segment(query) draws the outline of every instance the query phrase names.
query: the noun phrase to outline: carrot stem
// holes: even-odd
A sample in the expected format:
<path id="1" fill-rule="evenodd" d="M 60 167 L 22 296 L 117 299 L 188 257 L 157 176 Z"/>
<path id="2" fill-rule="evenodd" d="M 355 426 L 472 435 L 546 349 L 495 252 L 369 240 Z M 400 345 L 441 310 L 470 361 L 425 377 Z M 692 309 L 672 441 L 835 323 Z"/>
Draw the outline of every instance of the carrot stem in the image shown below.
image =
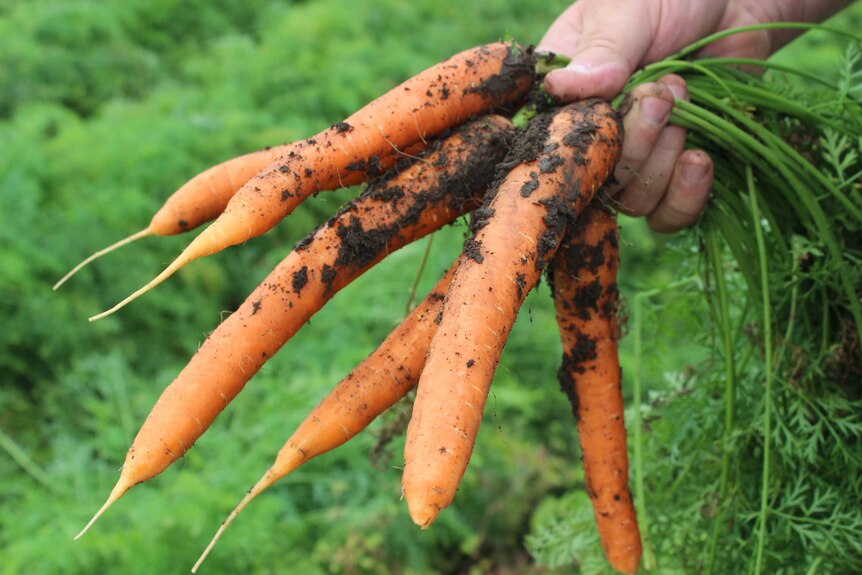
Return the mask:
<path id="1" fill-rule="evenodd" d="M 424 252 L 412 284 L 410 288 L 407 302 L 405 308 L 405 315 L 407 315 L 411 312 L 420 280 L 426 267 L 433 243 L 434 235 L 429 235 L 425 247 Z"/>
<path id="2" fill-rule="evenodd" d="M 771 429 L 772 356 L 771 310 L 765 241 L 761 224 L 761 219 L 751 167 L 747 166 L 746 172 L 755 234 L 757 243 L 761 285 L 764 357 L 765 383 L 764 395 L 763 464 L 760 507 L 757 535 L 757 544 L 754 571 L 756 575 L 761 573 L 766 537 L 766 521 L 769 510 L 769 498 Z"/>
<path id="3" fill-rule="evenodd" d="M 707 555 L 705 573 L 712 573 L 716 555 L 719 534 L 724 524 L 724 517 L 728 509 L 726 502 L 728 492 L 731 452 L 731 439 L 734 427 L 736 368 L 733 349 L 733 336 L 730 322 L 729 299 L 727 286 L 722 267 L 722 257 L 717 232 L 712 226 L 706 230 L 705 237 L 708 253 L 712 265 L 716 284 L 717 298 L 719 331 L 724 354 L 725 376 L 725 424 L 723 440 L 721 444 L 721 470 L 719 486 L 719 510 L 713 524 Z"/>
<path id="4" fill-rule="evenodd" d="M 92 254 L 86 258 L 74 267 L 55 284 L 52 289 L 56 290 L 81 269 L 93 261 L 107 254 L 136 240 L 152 235 L 153 233 L 149 226 L 115 243 Z"/>
<path id="5" fill-rule="evenodd" d="M 633 343 L 634 347 L 633 392 L 633 442 L 635 481 L 635 501 L 638 519 L 640 525 L 643 548 L 643 567 L 648 572 L 655 568 L 657 564 L 651 545 L 649 534 L 649 516 L 647 511 L 644 482 L 642 419 L 642 381 L 641 377 L 643 309 L 642 303 L 644 299 L 654 294 L 654 289 L 647 292 L 640 292 L 633 297 Z"/>

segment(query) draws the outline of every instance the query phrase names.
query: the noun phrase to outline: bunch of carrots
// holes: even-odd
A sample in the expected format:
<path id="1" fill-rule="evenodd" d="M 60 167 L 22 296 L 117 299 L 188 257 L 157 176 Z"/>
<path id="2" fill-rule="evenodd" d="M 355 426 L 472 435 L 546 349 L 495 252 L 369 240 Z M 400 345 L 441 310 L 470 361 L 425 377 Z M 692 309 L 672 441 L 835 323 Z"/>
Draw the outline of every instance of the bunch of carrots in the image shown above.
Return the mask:
<path id="1" fill-rule="evenodd" d="M 406 439 L 402 486 L 411 519 L 424 529 L 451 503 L 467 468 L 499 357 L 525 297 L 545 272 L 551 282 L 564 354 L 558 381 L 572 403 L 582 446 L 586 481 L 603 547 L 612 566 L 624 573 L 637 572 L 642 546 L 630 491 L 616 329 L 618 235 L 615 218 L 600 194 L 618 159 L 622 139 L 620 118 L 608 103 L 594 100 L 559 107 L 548 101 L 537 108 L 538 61 L 550 58 L 514 43 L 500 42 L 468 49 L 420 73 L 312 138 L 236 157 L 202 172 L 174 193 L 144 229 L 85 260 L 57 284 L 100 255 L 143 236 L 179 234 L 213 220 L 167 268 L 141 289 L 91 321 L 108 315 L 160 283 L 188 263 L 265 233 L 314 193 L 365 182 L 362 193 L 304 239 L 209 337 L 159 398 L 128 451 L 116 487 L 79 537 L 130 488 L 157 475 L 185 454 L 252 377 L 332 296 L 391 252 L 471 213 L 471 234 L 457 260 L 426 296 L 376 349 L 333 389 L 296 429 L 270 467 L 234 509 L 194 567 L 194 572 L 227 526 L 253 498 L 305 462 L 348 441 L 412 389 L 418 388 Z M 531 108 L 524 126 L 513 126 L 515 111 Z"/>

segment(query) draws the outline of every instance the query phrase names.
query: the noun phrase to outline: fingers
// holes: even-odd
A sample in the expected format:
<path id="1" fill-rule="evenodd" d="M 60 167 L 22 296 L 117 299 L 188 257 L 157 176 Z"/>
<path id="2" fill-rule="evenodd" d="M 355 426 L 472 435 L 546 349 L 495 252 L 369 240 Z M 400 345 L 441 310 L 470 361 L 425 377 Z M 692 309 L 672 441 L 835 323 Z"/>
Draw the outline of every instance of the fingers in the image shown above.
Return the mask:
<path id="1" fill-rule="evenodd" d="M 712 182 L 712 162 L 705 153 L 697 151 L 684 152 L 685 130 L 678 126 L 667 125 L 675 99 L 687 99 L 688 95 L 684 80 L 676 75 L 667 75 L 656 82 L 638 86 L 630 94 L 623 121 L 625 134 L 621 158 L 615 171 L 617 183 L 611 191 L 621 212 L 634 216 L 647 216 L 648 223 L 654 230 L 669 233 L 690 225 L 696 221 L 705 206 Z"/>
<path id="2" fill-rule="evenodd" d="M 713 163 L 707 154 L 699 150 L 689 150 L 682 154 L 676 164 L 666 193 L 656 208 L 646 217 L 650 227 L 657 232 L 670 233 L 692 225 L 699 217 L 706 205 L 713 178 Z"/>
<path id="3" fill-rule="evenodd" d="M 623 107 L 625 111 L 623 120 L 624 138 L 621 156 L 614 174 L 618 183 L 615 190 L 624 190 L 620 202 L 628 195 L 630 201 L 639 194 L 638 190 L 649 186 L 649 179 L 641 170 L 649 160 L 660 140 L 662 150 L 673 146 L 674 142 L 668 140 L 667 136 L 662 140 L 673 107 L 675 96 L 667 85 L 657 82 L 638 86 L 632 91 Z M 632 206 L 624 211 L 636 213 L 641 211 Z M 680 148 L 673 157 L 670 168 L 682 150 Z M 625 194 L 630 186 L 633 193 Z"/>
<path id="4" fill-rule="evenodd" d="M 684 149 L 685 137 L 685 130 L 677 126 L 667 126 L 661 133 L 650 153 L 648 158 L 627 185 L 616 197 L 620 211 L 631 216 L 643 216 L 652 213 L 662 200 L 672 179 L 675 166 Z"/>
<path id="5" fill-rule="evenodd" d="M 545 89 L 550 95 L 563 102 L 568 102 L 589 97 L 611 98 L 619 92 L 648 49 L 651 39 L 651 27 L 645 23 L 651 21 L 644 2 L 620 0 L 579 0 L 562 13 L 549 29 L 537 47 L 538 51 L 550 51 L 571 56 L 572 60 L 568 67 L 550 72 L 545 78 Z"/>

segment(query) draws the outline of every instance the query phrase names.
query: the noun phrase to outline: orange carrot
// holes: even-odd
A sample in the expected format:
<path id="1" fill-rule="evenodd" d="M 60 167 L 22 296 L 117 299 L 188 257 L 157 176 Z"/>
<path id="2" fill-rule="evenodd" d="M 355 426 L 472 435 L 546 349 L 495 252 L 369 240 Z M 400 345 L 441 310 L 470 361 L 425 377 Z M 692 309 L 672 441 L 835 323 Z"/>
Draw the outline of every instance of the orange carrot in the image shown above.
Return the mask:
<path id="1" fill-rule="evenodd" d="M 618 293 L 616 279 L 619 260 L 618 230 L 614 214 L 599 201 L 594 201 L 569 230 L 555 258 L 553 268 L 553 291 L 558 323 L 563 346 L 563 360 L 558 375 L 562 389 L 570 399 L 576 419 L 584 466 L 586 489 L 593 505 L 598 531 L 608 561 L 618 571 L 629 574 L 637 573 L 642 550 L 635 509 L 628 486 L 628 458 L 617 341 L 618 333 L 616 318 Z"/>
<path id="2" fill-rule="evenodd" d="M 170 235 L 182 233 L 218 217 L 226 208 L 230 200 L 244 184 L 270 164 L 291 151 L 295 144 L 284 144 L 237 157 L 218 164 L 202 172 L 181 186 L 166 202 L 154 216 L 148 228 L 152 229 L 154 235 Z M 337 187 L 355 185 L 382 174 L 398 160 L 421 152 L 425 147 L 420 141 L 420 146 L 414 146 L 404 151 L 390 148 L 375 161 L 367 164 L 360 170 L 354 170 L 345 174 L 340 181 L 321 182 L 320 190 L 328 190 Z"/>
<path id="3" fill-rule="evenodd" d="M 174 192 L 160 209 L 154 215 L 147 227 L 117 242 L 90 255 L 74 267 L 52 287 L 56 290 L 81 269 L 93 261 L 132 242 L 145 237 L 175 235 L 192 229 L 218 216 L 225 208 L 230 198 L 242 185 L 286 151 L 287 145 L 267 148 L 243 155 L 220 163 L 198 174 Z"/>
<path id="4" fill-rule="evenodd" d="M 223 523 L 192 569 L 196 571 L 227 527 L 254 498 L 276 482 L 313 458 L 337 447 L 350 440 L 415 386 L 424 365 L 427 351 L 442 307 L 442 302 L 457 264 L 457 261 L 444 275 L 424 299 L 381 344 L 377 349 L 347 375 L 308 415 L 281 449 L 272 465 L 255 485 L 249 490 Z"/>
<path id="5" fill-rule="evenodd" d="M 614 169 L 620 146 L 619 122 L 613 110 L 606 103 L 588 102 L 566 106 L 552 116 L 536 118 L 514 147 L 514 167 L 491 194 L 494 198 L 479 211 L 478 232 L 465 245 L 463 264 L 457 269 L 445 301 L 442 319 L 433 339 L 420 381 L 405 444 L 402 486 L 412 520 L 425 529 L 451 503 L 469 460 L 479 428 L 489 388 L 503 346 L 526 294 L 532 289 L 562 236 L 568 211 L 579 212 Z"/>
<path id="6" fill-rule="evenodd" d="M 229 318 L 208 337 L 187 365 L 159 399 L 130 447 L 117 484 L 97 516 L 131 487 L 158 474 L 184 454 L 255 373 L 334 294 L 393 251 L 449 223 L 474 207 L 491 179 L 494 166 L 504 154 L 512 129 L 510 121 L 498 116 L 488 116 L 467 125 L 438 144 L 432 152 L 403 171 L 384 177 L 298 245 Z"/>
<path id="7" fill-rule="evenodd" d="M 176 235 L 193 229 L 216 218 L 224 211 L 233 195 L 253 176 L 290 150 L 290 144 L 283 144 L 248 153 L 220 163 L 198 174 L 175 191 L 155 214 L 147 227 L 91 255 L 78 264 L 53 286 L 54 291 L 81 269 L 96 259 L 143 237 Z M 375 162 L 368 165 L 365 170 L 349 172 L 339 184 L 346 186 L 363 182 L 368 177 L 375 177 L 390 168 L 398 159 L 419 153 L 425 148 L 426 142 L 417 142 L 403 152 L 394 149 Z"/>
<path id="8" fill-rule="evenodd" d="M 533 84 L 535 66 L 533 52 L 512 44 L 500 42 L 466 50 L 418 74 L 370 103 L 346 119 L 312 137 L 294 144 L 289 151 L 245 184 L 234 196 L 223 213 L 187 246 L 171 264 L 150 282 L 112 308 L 89 319 L 98 319 L 115 311 L 160 283 L 189 262 L 251 239 L 269 230 L 315 191 L 339 186 L 351 172 L 366 170 L 383 155 L 435 136 L 478 115 L 514 104 L 523 98 Z"/>

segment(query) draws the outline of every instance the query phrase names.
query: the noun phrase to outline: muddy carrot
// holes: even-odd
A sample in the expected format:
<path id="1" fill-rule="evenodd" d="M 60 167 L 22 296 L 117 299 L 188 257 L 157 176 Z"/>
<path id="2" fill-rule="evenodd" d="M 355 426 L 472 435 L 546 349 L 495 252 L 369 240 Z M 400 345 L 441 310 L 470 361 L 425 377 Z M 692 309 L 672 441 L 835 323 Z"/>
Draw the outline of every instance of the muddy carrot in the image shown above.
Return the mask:
<path id="1" fill-rule="evenodd" d="M 343 379 L 308 415 L 281 449 L 272 465 L 261 478 L 246 494 L 220 527 L 191 571 L 196 571 L 229 525 L 252 500 L 277 481 L 295 470 L 306 462 L 347 442 L 365 428 L 377 417 L 406 395 L 415 386 L 424 365 L 427 352 L 446 293 L 456 266 L 457 262 L 444 275 L 424 299 L 390 334 L 381 345 Z"/>
<path id="2" fill-rule="evenodd" d="M 222 162 L 198 174 L 175 191 L 154 215 L 147 227 L 109 246 L 94 253 L 79 263 L 52 287 L 56 290 L 81 269 L 93 261 L 119 248 L 139 239 L 150 236 L 171 236 L 191 230 L 218 217 L 225 209 L 230 199 L 249 179 L 281 156 L 289 152 L 290 144 L 283 144 L 248 153 Z M 403 151 L 393 149 L 387 154 L 381 156 L 379 161 L 368 165 L 365 170 L 348 172 L 339 184 L 347 186 L 363 182 L 368 178 L 380 175 L 400 159 L 420 153 L 427 143 L 419 141 Z"/>
<path id="3" fill-rule="evenodd" d="M 445 301 L 441 322 L 433 338 L 418 388 L 406 439 L 402 485 L 412 520 L 425 529 L 451 502 L 471 456 L 492 378 L 501 352 L 524 298 L 534 285 L 556 249 L 569 214 L 579 212 L 614 169 L 620 146 L 619 119 L 606 103 L 593 101 L 566 106 L 552 116 L 538 116 L 515 144 L 512 157 L 505 163 L 515 165 L 490 195 L 494 197 L 477 212 L 476 235 L 465 243 L 463 264 L 457 269 Z"/>
<path id="4" fill-rule="evenodd" d="M 554 261 L 553 270 L 554 297 L 557 319 L 563 346 L 563 361 L 558 373 L 561 388 L 570 399 L 576 420 L 582 452 L 586 489 L 592 503 L 602 546 L 610 564 L 618 571 L 629 574 L 637 572 L 642 550 L 636 514 L 628 484 L 628 457 L 618 349 L 617 307 L 618 293 L 616 279 L 619 262 L 618 232 L 615 215 L 599 201 L 594 201 L 568 231 Z"/>
<path id="5" fill-rule="evenodd" d="M 115 311 L 154 287 L 191 261 L 217 252 L 265 233 L 315 191 L 340 185 L 346 175 L 354 171 L 364 171 L 382 155 L 437 135 L 474 117 L 494 109 L 509 106 L 522 99 L 533 84 L 535 61 L 532 51 L 501 42 L 481 46 L 462 52 L 423 71 L 370 103 L 349 117 L 315 136 L 297 143 L 288 152 L 246 183 L 234 196 L 223 213 L 187 246 L 172 263 L 149 283 L 110 309 L 91 318 L 98 319 Z"/>
<path id="6" fill-rule="evenodd" d="M 164 391 L 129 449 L 119 480 L 99 514 L 131 487 L 156 475 L 182 456 L 267 360 L 339 290 L 395 250 L 443 226 L 474 207 L 492 178 L 493 166 L 504 155 L 512 129 L 510 121 L 495 115 L 472 122 L 438 144 L 433 152 L 402 171 L 380 180 L 295 247 L 241 306 L 210 335 L 171 385 Z"/>

